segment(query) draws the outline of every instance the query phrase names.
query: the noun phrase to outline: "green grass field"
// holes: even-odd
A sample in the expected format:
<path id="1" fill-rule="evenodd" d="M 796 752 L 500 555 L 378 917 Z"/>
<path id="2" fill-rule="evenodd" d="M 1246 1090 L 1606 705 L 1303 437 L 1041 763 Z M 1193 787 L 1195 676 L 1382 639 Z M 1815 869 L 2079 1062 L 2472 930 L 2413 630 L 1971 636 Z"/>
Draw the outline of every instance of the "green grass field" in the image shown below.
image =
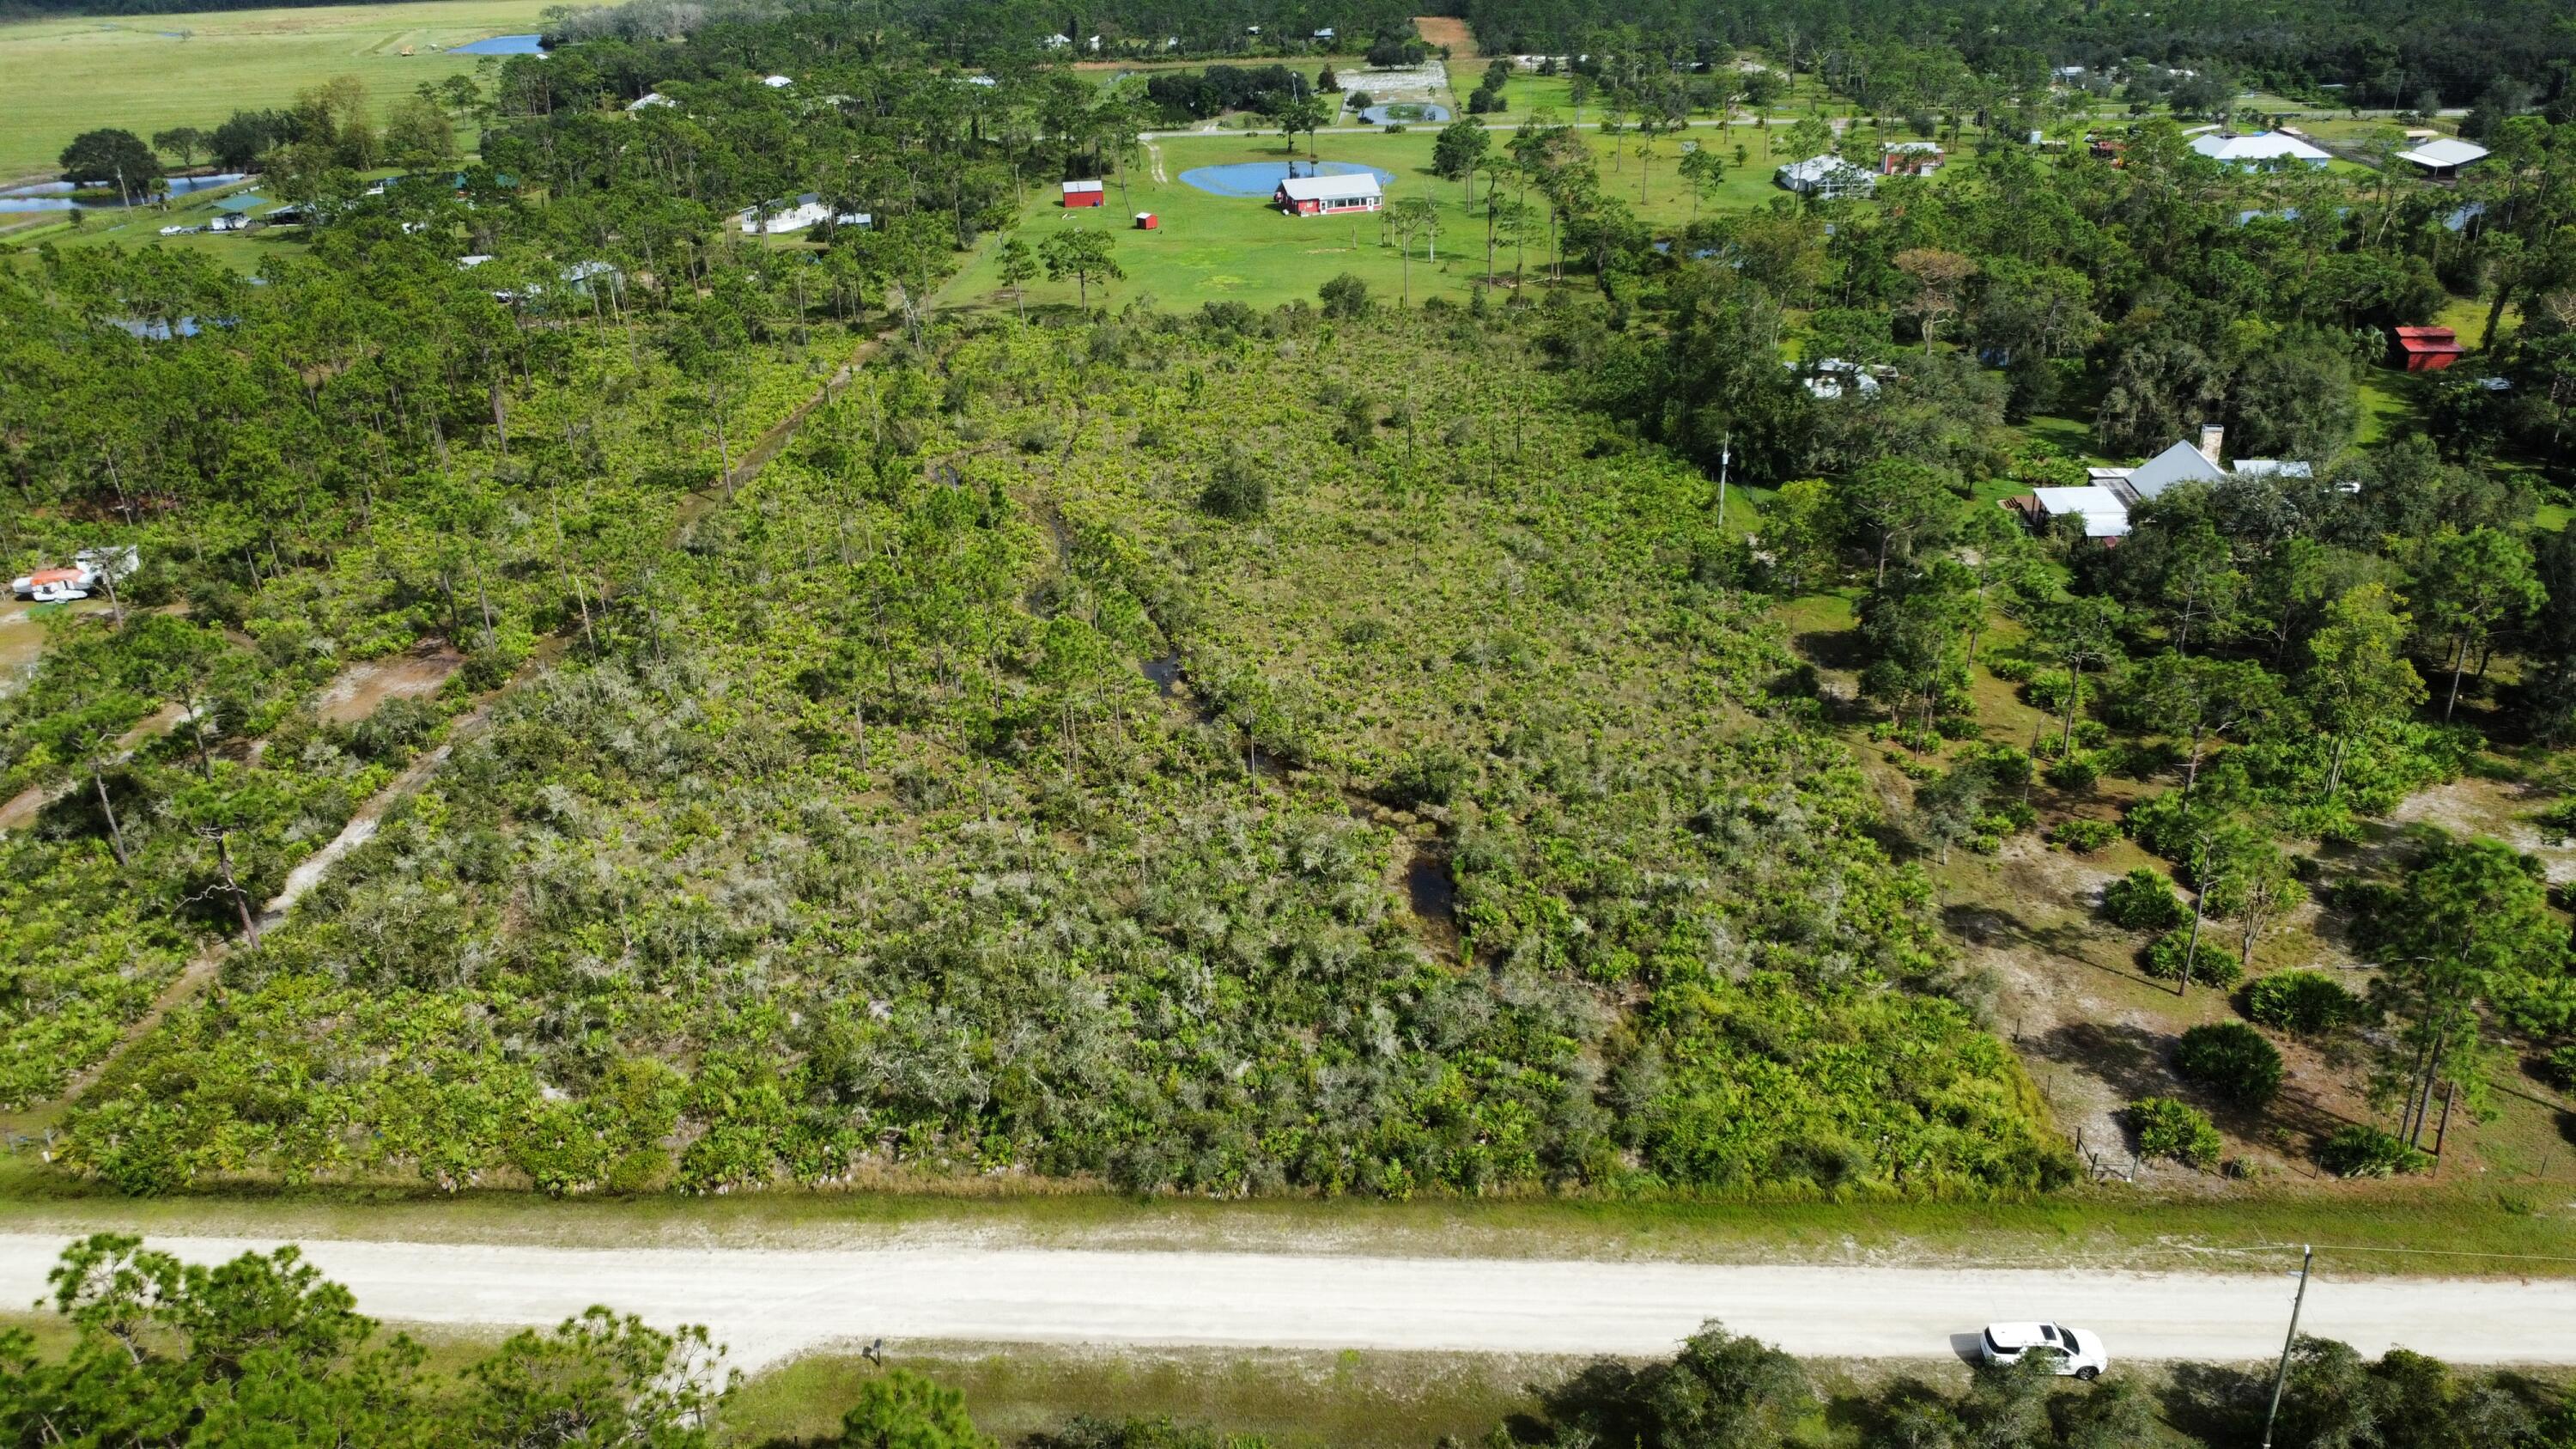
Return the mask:
<path id="1" fill-rule="evenodd" d="M 1034 189 L 1019 226 L 1033 246 L 1064 226 L 1112 229 L 1126 281 L 1092 289 L 1092 303 L 1115 307 L 1147 294 L 1167 307 L 1188 308 L 1210 300 L 1236 300 L 1261 308 L 1315 295 L 1317 286 L 1346 270 L 1364 278 L 1378 296 L 1401 296 L 1406 274 L 1404 259 L 1377 217 L 1290 218 L 1258 199 L 1211 196 L 1179 180 L 1193 167 L 1285 158 L 1277 134 L 1190 134 L 1157 140 L 1165 181 L 1154 181 L 1151 161 L 1138 164 L 1121 184 L 1111 178 L 1107 206 L 1097 211 L 1065 211 L 1053 194 Z M 1429 196 L 1440 209 L 1436 264 L 1417 242 L 1411 272 L 1411 295 L 1465 297 L 1484 273 L 1482 212 L 1462 185 L 1433 176 L 1430 165 L 1436 126 L 1403 131 L 1323 135 L 1315 148 L 1323 159 L 1368 164 L 1395 174 L 1388 197 Z M 1739 125 L 1728 138 L 1712 127 L 1694 128 L 1693 138 L 1729 157 L 1730 175 L 1715 195 L 1696 199 L 1677 173 L 1678 138 L 1659 138 L 1654 158 L 1641 174 L 1633 137 L 1612 138 L 1582 133 L 1598 157 L 1605 190 L 1635 206 L 1641 218 L 1663 230 L 1678 229 L 1696 213 L 1757 207 L 1784 193 L 1771 184 L 1770 133 Z M 949 289 L 951 303 L 1007 309 L 1013 300 L 998 278 L 998 253 L 989 249 Z M 1041 280 L 1027 288 L 1031 306 L 1067 305 L 1077 298 L 1075 285 Z M 1525 265 L 1533 275 L 1545 270 L 1547 234 L 1543 211 L 1526 246 Z M 1130 217 L 1151 210 L 1161 219 L 1158 231 L 1137 231 Z M 1506 244 L 1497 256 L 1497 271 L 1510 270 L 1512 249 Z M 1731 153 L 1738 142 L 1747 149 L 1747 163 L 1734 167 Z"/>
<path id="2" fill-rule="evenodd" d="M 320 81 L 343 74 L 359 76 L 380 104 L 424 82 L 473 71 L 485 57 L 446 54 L 446 48 L 498 34 L 533 32 L 550 0 L 423 0 L 419 3 L 252 10 L 154 16 L 48 18 L 0 26 L 0 179 L 50 174 L 63 145 L 84 130 L 113 125 L 144 135 L 184 123 L 210 129 L 236 109 L 279 106 Z"/>
<path id="3" fill-rule="evenodd" d="M 265 228 L 245 233 L 160 236 L 160 228 L 171 225 L 202 226 L 220 213 L 215 203 L 223 198 L 262 193 L 256 178 L 248 183 L 195 194 L 163 208 L 144 206 L 129 209 L 99 208 L 83 210 L 76 226 L 68 213 L 47 212 L 0 217 L 0 241 L 31 248 L 43 242 L 69 248 L 108 244 L 133 245 L 152 244 L 179 250 L 203 252 L 246 274 L 256 271 L 262 258 L 284 251 L 302 252 L 306 233 L 301 227 Z"/>

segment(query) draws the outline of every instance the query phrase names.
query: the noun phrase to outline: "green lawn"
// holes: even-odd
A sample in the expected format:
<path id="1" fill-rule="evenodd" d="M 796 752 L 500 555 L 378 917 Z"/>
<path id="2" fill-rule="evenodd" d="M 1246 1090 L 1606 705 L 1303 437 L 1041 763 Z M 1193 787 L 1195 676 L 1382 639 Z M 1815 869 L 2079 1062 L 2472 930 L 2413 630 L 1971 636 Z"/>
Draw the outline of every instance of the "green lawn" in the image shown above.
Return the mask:
<path id="1" fill-rule="evenodd" d="M 445 54 L 446 48 L 494 35 L 534 31 L 551 0 L 416 0 L 412 3 L 253 10 L 149 16 L 47 18 L 0 26 L 0 179 L 50 173 L 63 146 L 83 130 L 112 125 L 143 135 L 184 123 L 210 130 L 236 109 L 284 106 L 299 91 L 338 74 L 359 76 L 380 104 L 424 82 L 473 71 L 486 57 Z"/>
<path id="2" fill-rule="evenodd" d="M 1205 135 L 1196 133 L 1157 140 L 1166 180 L 1155 182 L 1150 159 L 1108 183 L 1108 204 L 1097 211 L 1066 211 L 1052 192 L 1033 187 L 1019 226 L 1033 246 L 1065 226 L 1111 229 L 1127 280 L 1092 290 L 1092 302 L 1116 307 L 1146 294 L 1167 307 L 1190 308 L 1210 300 L 1233 300 L 1264 308 L 1297 298 L 1312 299 L 1319 285 L 1345 271 L 1361 276 L 1378 295 L 1399 297 L 1405 285 L 1405 261 L 1378 217 L 1291 218 L 1259 199 L 1218 197 L 1195 189 L 1179 179 L 1190 168 L 1247 161 L 1279 161 L 1287 154 L 1275 133 Z M 1598 158 L 1605 192 L 1626 201 L 1657 230 L 1672 233 L 1706 211 L 1755 208 L 1785 194 L 1772 185 L 1767 132 L 1740 125 L 1727 134 L 1704 125 L 1691 136 L 1729 158 L 1729 176 L 1714 195 L 1696 198 L 1677 173 L 1678 138 L 1664 136 L 1641 171 L 1634 138 L 1581 133 Z M 1413 127 L 1397 135 L 1380 131 L 1322 135 L 1313 148 L 1322 159 L 1373 165 L 1396 175 L 1388 196 L 1428 195 L 1440 210 L 1436 263 L 1417 242 L 1410 271 L 1412 296 L 1466 297 L 1483 274 L 1484 217 L 1461 184 L 1440 180 L 1429 168 L 1437 127 Z M 997 254 L 987 253 L 962 274 L 947 294 L 952 302 L 1007 309 L 1012 299 L 999 280 Z M 1532 276 L 1545 271 L 1547 230 L 1541 202 L 1530 198 L 1538 215 L 1524 260 Z M 1075 302 L 1075 284 L 1040 281 L 1027 288 L 1031 307 Z M 1132 213 L 1151 210 L 1161 221 L 1153 233 L 1134 229 Z M 1497 272 L 1510 270 L 1511 247 L 1498 251 Z M 1738 143 L 1746 148 L 1746 164 L 1731 164 Z"/>
<path id="3" fill-rule="evenodd" d="M 220 213 L 215 203 L 221 198 L 261 193 L 256 179 L 240 185 L 191 195 L 164 209 L 146 206 L 126 210 L 102 208 L 83 210 L 79 225 L 74 225 L 68 213 L 44 213 L 23 219 L 23 223 L 0 234 L 0 240 L 28 247 L 47 241 L 66 248 L 114 243 L 129 246 L 150 243 L 188 251 L 201 251 L 244 273 L 254 272 L 263 258 L 281 251 L 302 252 L 305 234 L 301 227 L 261 228 L 247 233 L 199 234 L 162 237 L 159 228 L 171 225 L 203 226 Z"/>

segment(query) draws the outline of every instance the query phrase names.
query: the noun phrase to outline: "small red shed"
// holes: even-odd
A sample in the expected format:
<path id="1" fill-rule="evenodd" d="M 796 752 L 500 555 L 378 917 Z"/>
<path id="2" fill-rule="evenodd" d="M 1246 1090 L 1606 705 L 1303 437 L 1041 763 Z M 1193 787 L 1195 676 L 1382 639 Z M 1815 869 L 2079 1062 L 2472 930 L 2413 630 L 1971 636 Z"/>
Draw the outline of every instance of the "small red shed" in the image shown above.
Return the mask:
<path id="1" fill-rule="evenodd" d="M 1102 180 L 1071 180 L 1062 184 L 1063 205 L 1067 208 L 1099 207 L 1105 204 L 1105 192 Z"/>
<path id="2" fill-rule="evenodd" d="M 2453 328 L 2438 326 L 2400 326 L 2392 329 L 2396 361 L 2408 372 L 2420 372 L 2446 369 L 2466 351 L 2458 341 Z"/>
<path id="3" fill-rule="evenodd" d="M 1134 219 L 1136 228 L 1142 230 L 1159 230 L 1159 218 L 1155 213 L 1149 212 L 1136 213 Z"/>

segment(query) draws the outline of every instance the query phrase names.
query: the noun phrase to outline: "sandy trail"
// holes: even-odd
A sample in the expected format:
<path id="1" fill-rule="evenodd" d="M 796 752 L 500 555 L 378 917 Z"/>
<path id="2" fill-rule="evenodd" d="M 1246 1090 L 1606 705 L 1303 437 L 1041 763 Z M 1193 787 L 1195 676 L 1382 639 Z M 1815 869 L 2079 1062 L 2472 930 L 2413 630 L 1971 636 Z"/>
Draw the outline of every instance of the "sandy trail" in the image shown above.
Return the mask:
<path id="1" fill-rule="evenodd" d="M 664 1325 L 702 1321 L 749 1368 L 833 1342 L 872 1338 L 1144 1346 L 1198 1346 L 1660 1355 L 1710 1317 L 1800 1354 L 1842 1359 L 1944 1359 L 1961 1352 L 1977 1325 L 2000 1318 L 2054 1318 L 2102 1332 L 2115 1358 L 2250 1361 L 2278 1352 L 2295 1281 L 2288 1273 L 2203 1275 L 2009 1269 L 1974 1270 L 1360 1257 L 948 1247 L 786 1251 L 745 1249 L 600 1249 L 305 1240 L 308 1258 L 354 1291 L 360 1310 L 388 1320 L 453 1327 L 547 1325 L 599 1302 Z M 2576 1281 L 2339 1280 L 2321 1274 L 2309 1294 L 2302 1328 L 2375 1354 L 2399 1344 L 2463 1363 L 2576 1364 Z M 62 1238 L 0 1234 L 0 1302 L 36 1299 Z M 271 1243 L 237 1238 L 154 1238 L 154 1245 L 208 1263 Z"/>

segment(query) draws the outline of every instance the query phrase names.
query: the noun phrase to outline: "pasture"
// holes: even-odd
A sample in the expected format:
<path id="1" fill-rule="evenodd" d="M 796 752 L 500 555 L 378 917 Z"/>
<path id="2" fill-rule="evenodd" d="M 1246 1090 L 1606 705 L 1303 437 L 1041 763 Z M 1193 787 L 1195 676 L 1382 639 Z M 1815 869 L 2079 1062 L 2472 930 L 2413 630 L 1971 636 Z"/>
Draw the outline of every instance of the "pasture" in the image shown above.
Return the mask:
<path id="1" fill-rule="evenodd" d="M 1234 300 L 1264 309 L 1295 298 L 1313 299 L 1317 286 L 1346 271 L 1359 276 L 1385 299 L 1402 295 L 1408 268 L 1390 232 L 1376 215 L 1289 218 L 1259 200 L 1213 196 L 1181 182 L 1182 173 L 1198 167 L 1283 159 L 1287 153 L 1276 133 L 1193 133 L 1155 139 L 1162 181 L 1153 155 L 1142 156 L 1124 178 L 1107 178 L 1108 204 L 1097 210 L 1065 211 L 1052 187 L 1032 189 L 1018 225 L 1032 248 L 1065 227 L 1101 227 L 1116 232 L 1116 256 L 1128 279 L 1092 289 L 1092 302 L 1116 307 L 1147 294 L 1169 308 L 1191 308 L 1211 300 Z M 1387 197 L 1428 196 L 1439 210 L 1436 249 L 1416 242 L 1409 281 L 1415 301 L 1437 294 L 1463 300 L 1484 273 L 1483 186 L 1441 180 L 1430 169 L 1436 126 L 1400 132 L 1328 130 L 1314 144 L 1321 159 L 1370 165 L 1395 174 Z M 1635 137 L 1580 133 L 1597 156 L 1604 192 L 1628 203 L 1658 233 L 1677 232 L 1697 214 L 1757 208 L 1787 194 L 1772 185 L 1771 133 L 1741 123 L 1725 134 L 1711 123 L 1692 127 L 1690 138 L 1723 154 L 1728 164 L 1726 180 L 1711 193 L 1695 196 L 1676 169 L 1680 137 L 1663 136 L 1641 173 Z M 999 279 L 998 248 L 987 247 L 946 293 L 952 304 L 1009 308 L 1013 299 Z M 1546 269 L 1548 229 L 1542 200 L 1533 193 L 1523 264 L 1535 276 Z M 1040 280 L 1026 288 L 1032 306 L 1073 303 L 1076 285 Z M 1157 231 L 1136 230 L 1130 218 L 1142 210 L 1159 215 Z M 1496 272 L 1510 272 L 1514 249 L 1507 240 L 1498 249 Z M 1497 151 L 1508 141 L 1508 132 L 1493 133 Z M 1733 160 L 1738 144 L 1746 148 L 1743 166 Z M 1301 136 L 1296 155 L 1309 154 Z"/>
<path id="2" fill-rule="evenodd" d="M 51 176 L 62 147 L 82 131 L 105 126 L 128 129 L 148 140 L 154 131 L 184 124 L 210 130 L 237 109 L 283 106 L 302 90 L 344 73 L 360 78 L 380 105 L 424 82 L 473 71 L 486 57 L 450 54 L 448 48 L 498 34 L 534 31 L 549 0 L 419 0 L 413 3 L 103 17 L 57 17 L 0 24 L 0 168 L 0 178 Z"/>

